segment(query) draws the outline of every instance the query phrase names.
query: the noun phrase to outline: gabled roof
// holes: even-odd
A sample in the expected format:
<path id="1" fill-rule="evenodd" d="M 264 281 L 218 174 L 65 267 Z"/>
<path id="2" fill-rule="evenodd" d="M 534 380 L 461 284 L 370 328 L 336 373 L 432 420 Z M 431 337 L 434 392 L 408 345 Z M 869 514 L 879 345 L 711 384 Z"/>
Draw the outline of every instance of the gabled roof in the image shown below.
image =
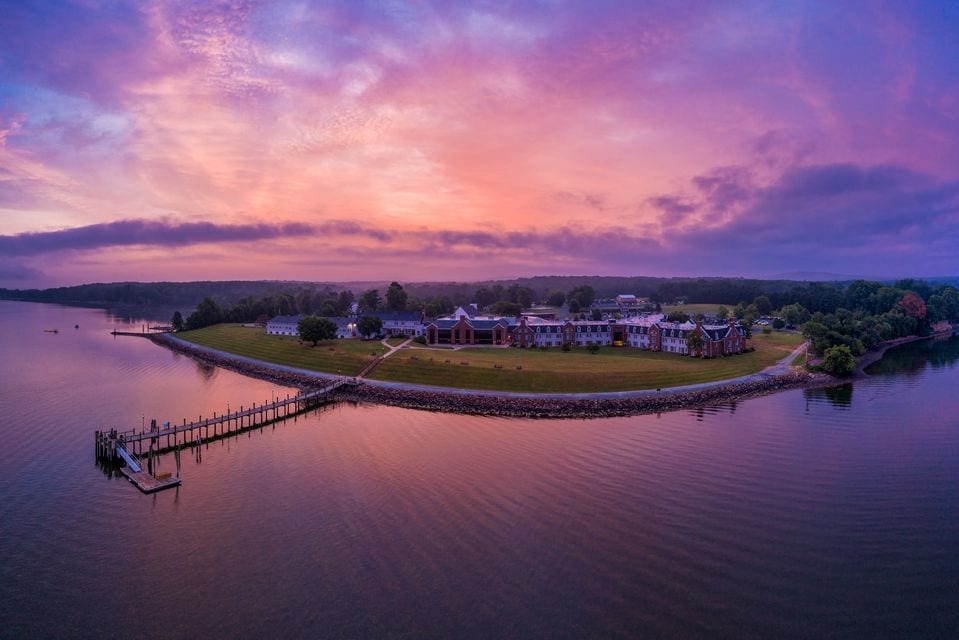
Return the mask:
<path id="1" fill-rule="evenodd" d="M 703 331 L 708 337 L 712 341 L 720 341 L 725 338 L 725 337 L 728 332 L 728 327 L 719 328 L 715 327 L 703 327 Z"/>
<path id="2" fill-rule="evenodd" d="M 295 324 L 299 322 L 304 317 L 304 314 L 298 314 L 294 315 L 282 316 L 277 316 L 269 320 L 269 323 L 278 324 Z"/>
<path id="3" fill-rule="evenodd" d="M 471 318 L 479 315 L 479 307 L 474 303 L 469 304 L 460 306 L 455 310 L 453 315 L 459 315 L 460 311 L 462 311 L 462 314 L 467 316 Z"/>

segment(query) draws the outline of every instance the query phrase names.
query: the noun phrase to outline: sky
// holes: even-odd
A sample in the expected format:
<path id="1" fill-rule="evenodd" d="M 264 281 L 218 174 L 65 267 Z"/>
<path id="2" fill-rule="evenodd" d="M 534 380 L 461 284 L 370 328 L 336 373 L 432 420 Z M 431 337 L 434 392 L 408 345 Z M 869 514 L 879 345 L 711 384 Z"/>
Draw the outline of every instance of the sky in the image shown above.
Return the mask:
<path id="1" fill-rule="evenodd" d="M 447 281 L 558 274 L 767 276 L 786 272 L 813 271 L 873 277 L 955 275 L 959 264 L 959 2 L 886 2 L 561 2 L 379 2 L 103 0 L 0 0 L 0 287 L 55 286 L 97 281 L 234 279 Z"/>

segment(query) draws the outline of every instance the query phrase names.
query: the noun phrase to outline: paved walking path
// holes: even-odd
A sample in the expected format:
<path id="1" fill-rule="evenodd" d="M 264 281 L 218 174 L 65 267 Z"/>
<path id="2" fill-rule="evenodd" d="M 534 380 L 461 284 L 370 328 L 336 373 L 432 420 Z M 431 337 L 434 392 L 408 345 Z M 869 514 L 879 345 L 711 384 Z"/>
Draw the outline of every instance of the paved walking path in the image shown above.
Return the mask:
<path id="1" fill-rule="evenodd" d="M 498 391 L 467 389 L 375 380 L 363 378 L 363 382 L 367 385 L 392 389 L 425 392 L 512 398 L 567 399 L 617 399 L 664 396 L 773 378 L 788 373 L 792 363 L 807 347 L 809 343 L 803 343 L 788 355 L 772 365 L 758 372 L 739 377 L 681 386 L 653 389 L 609 392 L 571 393 L 539 393 Z M 168 339 L 189 347 L 227 359 L 232 359 L 283 372 L 291 373 L 323 380 L 347 377 L 281 365 L 254 359 L 202 346 L 165 334 Z M 407 343 L 391 348 L 391 352 L 381 357 L 387 357 Z"/>
<path id="2" fill-rule="evenodd" d="M 388 338 L 384 338 L 381 340 L 381 344 L 388 349 L 387 353 L 382 355 L 381 358 L 385 358 L 390 356 L 397 351 L 411 342 L 412 336 L 406 340 L 395 347 L 390 345 L 388 342 Z"/>

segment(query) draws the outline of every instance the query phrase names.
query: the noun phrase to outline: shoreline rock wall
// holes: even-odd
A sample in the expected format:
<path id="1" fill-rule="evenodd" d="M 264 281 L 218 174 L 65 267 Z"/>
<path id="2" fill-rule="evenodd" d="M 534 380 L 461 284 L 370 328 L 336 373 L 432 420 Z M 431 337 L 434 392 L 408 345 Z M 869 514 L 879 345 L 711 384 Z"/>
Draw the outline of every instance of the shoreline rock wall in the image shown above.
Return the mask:
<path id="1" fill-rule="evenodd" d="M 487 416 L 533 418 L 586 418 L 624 416 L 665 412 L 694 408 L 717 403 L 744 399 L 824 382 L 821 378 L 805 372 L 796 372 L 764 380 L 726 385 L 703 390 L 633 398 L 588 399 L 523 398 L 481 395 L 472 395 L 465 391 L 437 392 L 398 390 L 364 385 L 342 394 L 342 399 L 433 411 Z"/>

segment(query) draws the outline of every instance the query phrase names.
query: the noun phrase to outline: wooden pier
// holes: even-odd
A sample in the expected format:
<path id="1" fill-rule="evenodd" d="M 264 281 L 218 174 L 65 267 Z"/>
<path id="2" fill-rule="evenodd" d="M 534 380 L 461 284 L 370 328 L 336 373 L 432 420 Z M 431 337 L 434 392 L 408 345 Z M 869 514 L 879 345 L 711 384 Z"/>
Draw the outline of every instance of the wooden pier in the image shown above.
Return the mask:
<path id="1" fill-rule="evenodd" d="M 122 430 L 112 429 L 95 432 L 96 462 L 126 464 L 120 471 L 143 492 L 148 493 L 180 485 L 180 479 L 172 476 L 159 478 L 153 475 L 154 460 L 157 455 L 214 440 L 291 417 L 334 401 L 336 391 L 345 386 L 355 386 L 361 383 L 354 378 L 340 378 L 319 389 L 247 407 L 241 406 L 238 410 L 206 418 L 201 415 L 194 421 L 183 420 L 182 424 L 165 423 L 160 427 L 155 419 L 151 421 L 149 430 Z M 143 469 L 139 459 L 146 455 L 147 469 Z"/>

